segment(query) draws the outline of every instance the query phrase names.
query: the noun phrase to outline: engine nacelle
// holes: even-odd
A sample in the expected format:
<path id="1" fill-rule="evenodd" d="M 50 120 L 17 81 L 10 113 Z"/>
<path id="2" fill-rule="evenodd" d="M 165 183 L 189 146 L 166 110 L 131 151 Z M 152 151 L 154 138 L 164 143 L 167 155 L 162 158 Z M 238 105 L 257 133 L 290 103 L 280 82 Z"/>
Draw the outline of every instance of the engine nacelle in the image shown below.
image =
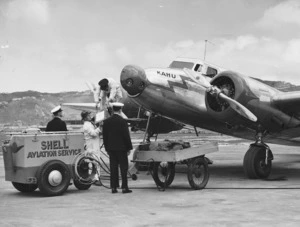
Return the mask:
<path id="1" fill-rule="evenodd" d="M 249 88 L 245 79 L 242 75 L 235 72 L 229 71 L 222 72 L 212 79 L 211 84 L 219 88 L 224 94 L 242 104 L 247 107 L 248 102 L 256 97 Z M 241 120 L 241 116 L 229 106 L 229 104 L 225 101 L 208 93 L 206 95 L 206 105 L 209 113 L 219 120 L 224 121 L 230 124 L 237 124 Z"/>

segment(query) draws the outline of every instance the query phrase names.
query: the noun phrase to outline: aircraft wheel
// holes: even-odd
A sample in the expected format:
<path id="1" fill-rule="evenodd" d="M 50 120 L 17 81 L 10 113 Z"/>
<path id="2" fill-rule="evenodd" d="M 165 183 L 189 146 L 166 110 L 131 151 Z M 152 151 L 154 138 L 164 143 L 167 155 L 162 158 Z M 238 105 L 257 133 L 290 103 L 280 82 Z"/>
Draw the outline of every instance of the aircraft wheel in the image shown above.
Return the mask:
<path id="1" fill-rule="evenodd" d="M 266 148 L 264 147 L 255 146 L 251 146 L 249 150 L 246 153 L 244 157 L 243 165 L 245 174 L 249 179 L 262 179 L 266 178 L 270 175 L 272 167 L 272 158 L 266 161 Z M 273 153 L 269 150 L 269 154 L 268 155 L 269 157 L 273 157 Z"/>
<path id="2" fill-rule="evenodd" d="M 74 178 L 73 183 L 74 181 L 74 186 L 79 190 L 88 190 L 91 186 L 91 184 L 84 184 L 80 182 L 80 181 L 76 179 L 76 181 Z"/>
<path id="3" fill-rule="evenodd" d="M 15 182 L 12 182 L 12 184 L 15 188 L 16 189 L 21 192 L 25 193 L 32 192 L 36 190 L 38 186 L 35 184 L 27 184 Z"/>
<path id="4" fill-rule="evenodd" d="M 155 162 L 153 166 L 153 171 L 152 175 L 155 182 L 159 187 L 165 188 L 169 186 L 170 186 L 174 179 L 175 175 L 175 163 L 169 162 Z"/>
<path id="5" fill-rule="evenodd" d="M 206 160 L 202 157 L 197 157 L 199 158 L 192 159 L 190 163 L 188 165 L 188 169 L 187 174 L 189 183 L 192 188 L 196 190 L 203 189 L 207 185 L 209 178 L 208 164 Z"/>
<path id="6" fill-rule="evenodd" d="M 37 173 L 38 185 L 39 188 L 42 193 L 48 196 L 55 196 L 63 194 L 67 189 L 68 187 L 70 182 L 71 176 L 68 166 L 63 162 L 59 160 L 52 160 L 43 164 L 39 169 Z"/>

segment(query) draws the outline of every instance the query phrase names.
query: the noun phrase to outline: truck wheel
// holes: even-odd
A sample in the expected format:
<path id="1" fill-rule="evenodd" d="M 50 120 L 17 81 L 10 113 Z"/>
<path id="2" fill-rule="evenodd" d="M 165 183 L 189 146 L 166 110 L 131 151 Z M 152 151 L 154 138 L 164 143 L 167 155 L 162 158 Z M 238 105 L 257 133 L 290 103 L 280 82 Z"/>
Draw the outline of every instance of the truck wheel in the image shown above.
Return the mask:
<path id="1" fill-rule="evenodd" d="M 52 160 L 45 163 L 41 166 L 40 167 L 37 173 L 38 185 L 39 188 L 42 193 L 48 196 L 55 196 L 63 194 L 67 189 L 69 185 L 71 178 L 70 172 L 68 166 L 63 162 L 59 160 Z"/>
<path id="2" fill-rule="evenodd" d="M 75 180 L 74 178 L 73 183 L 74 181 L 74 186 L 79 190 L 86 190 L 90 188 L 91 186 L 91 184 L 84 184 L 79 181 L 80 180 Z"/>
<path id="3" fill-rule="evenodd" d="M 187 173 L 188 179 L 190 185 L 193 189 L 197 190 L 205 188 L 205 187 L 208 182 L 209 178 L 208 165 L 205 159 L 201 157 L 200 157 L 193 159 L 188 165 L 188 169 Z"/>
<path id="4" fill-rule="evenodd" d="M 169 186 L 170 186 L 174 179 L 175 175 L 175 163 L 169 162 L 155 162 L 153 166 L 153 173 L 152 175 L 155 182 L 159 187 L 165 188 Z"/>
<path id="5" fill-rule="evenodd" d="M 12 182 L 12 184 L 15 188 L 16 189 L 21 192 L 25 193 L 32 192 L 36 190 L 38 186 L 35 184 L 27 184 L 15 182 Z"/>

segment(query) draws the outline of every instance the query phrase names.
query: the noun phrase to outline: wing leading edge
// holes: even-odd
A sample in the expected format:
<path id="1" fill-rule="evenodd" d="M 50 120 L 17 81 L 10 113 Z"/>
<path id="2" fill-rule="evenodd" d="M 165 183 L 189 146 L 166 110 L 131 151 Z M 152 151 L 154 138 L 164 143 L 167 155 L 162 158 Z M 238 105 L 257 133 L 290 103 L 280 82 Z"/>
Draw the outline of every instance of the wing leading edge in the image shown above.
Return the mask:
<path id="1" fill-rule="evenodd" d="M 291 116 L 291 114 L 297 117 L 298 118 L 300 118 L 300 91 L 297 91 L 293 92 L 288 92 L 277 94 L 273 99 L 273 104 L 274 104 L 284 112 L 290 114 Z"/>
<path id="2" fill-rule="evenodd" d="M 96 103 L 63 103 L 60 105 L 65 106 L 75 109 L 80 110 L 89 110 L 94 111 L 98 108 L 97 107 Z"/>

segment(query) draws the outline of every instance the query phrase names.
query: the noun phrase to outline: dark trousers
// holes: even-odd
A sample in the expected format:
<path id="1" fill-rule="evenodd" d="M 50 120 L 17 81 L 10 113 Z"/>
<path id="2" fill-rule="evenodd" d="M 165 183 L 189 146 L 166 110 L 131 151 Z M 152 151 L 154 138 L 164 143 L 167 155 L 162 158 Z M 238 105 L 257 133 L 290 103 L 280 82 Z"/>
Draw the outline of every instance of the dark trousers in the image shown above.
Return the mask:
<path id="1" fill-rule="evenodd" d="M 118 167 L 120 164 L 120 168 L 122 180 L 122 189 L 127 188 L 128 188 L 127 174 L 128 170 L 128 159 L 127 152 L 125 151 L 121 151 L 115 152 L 117 151 L 110 151 L 112 152 L 107 152 L 109 153 L 110 169 L 111 173 L 110 178 L 110 184 L 111 188 L 115 188 L 119 187 L 119 176 Z"/>

